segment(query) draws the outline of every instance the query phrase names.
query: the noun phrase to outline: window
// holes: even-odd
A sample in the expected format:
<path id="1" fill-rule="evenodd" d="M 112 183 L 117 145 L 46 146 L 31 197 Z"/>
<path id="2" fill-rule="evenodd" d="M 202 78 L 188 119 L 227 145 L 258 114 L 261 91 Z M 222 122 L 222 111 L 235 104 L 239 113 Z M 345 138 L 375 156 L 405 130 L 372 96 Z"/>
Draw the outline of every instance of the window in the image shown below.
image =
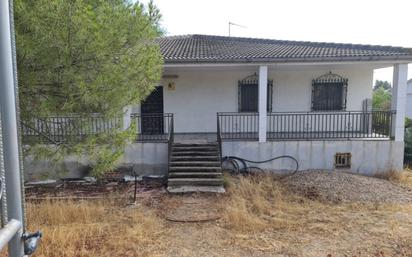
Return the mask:
<path id="1" fill-rule="evenodd" d="M 256 74 L 246 77 L 246 78 L 238 82 L 238 112 L 258 112 L 258 78 Z M 272 111 L 272 103 L 273 85 L 273 81 L 268 80 L 267 87 L 268 85 L 267 92 L 267 111 L 270 112 Z"/>
<path id="2" fill-rule="evenodd" d="M 333 74 L 331 72 L 312 81 L 312 111 L 341 111 L 346 109 L 346 100 L 348 80 L 338 75 Z"/>
<path id="3" fill-rule="evenodd" d="M 351 166 L 351 153 L 336 153 L 335 156 L 335 168 L 350 168 Z"/>

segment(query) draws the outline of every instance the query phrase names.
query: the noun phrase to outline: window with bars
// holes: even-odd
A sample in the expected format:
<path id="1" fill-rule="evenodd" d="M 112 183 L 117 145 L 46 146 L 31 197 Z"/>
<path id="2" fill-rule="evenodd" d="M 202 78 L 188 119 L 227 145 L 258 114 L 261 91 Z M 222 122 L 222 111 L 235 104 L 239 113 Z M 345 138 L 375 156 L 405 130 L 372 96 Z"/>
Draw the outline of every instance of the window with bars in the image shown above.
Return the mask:
<path id="1" fill-rule="evenodd" d="M 331 72 L 312 81 L 312 111 L 342 111 L 346 109 L 346 104 L 347 90 L 348 80 L 338 75 L 331 73 Z"/>
<path id="2" fill-rule="evenodd" d="M 259 100 L 258 89 L 258 78 L 257 74 L 255 74 L 238 81 L 238 112 L 258 112 L 258 104 Z M 272 105 L 273 85 L 273 81 L 268 79 L 267 86 L 267 111 L 270 112 L 272 111 Z"/>

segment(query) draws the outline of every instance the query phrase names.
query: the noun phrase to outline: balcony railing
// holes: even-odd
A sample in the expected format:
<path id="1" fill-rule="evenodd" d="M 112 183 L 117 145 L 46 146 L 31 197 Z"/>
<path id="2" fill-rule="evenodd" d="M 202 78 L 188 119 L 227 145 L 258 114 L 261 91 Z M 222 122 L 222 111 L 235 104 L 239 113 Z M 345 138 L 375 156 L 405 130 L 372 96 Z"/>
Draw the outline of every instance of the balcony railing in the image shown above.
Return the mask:
<path id="1" fill-rule="evenodd" d="M 390 138 L 391 134 L 392 122 L 394 112 L 390 111 L 384 111 L 354 112 L 350 111 L 348 112 L 310 112 L 304 113 L 300 112 L 294 113 L 269 113 L 267 122 L 268 126 L 267 135 L 268 140 L 279 140 L 298 139 L 302 140 L 311 139 L 345 139 L 368 138 Z"/>
<path id="2" fill-rule="evenodd" d="M 96 114 L 88 117 L 84 117 L 76 115 L 55 116 L 39 118 L 36 118 L 29 121 L 21 121 L 23 143 L 61 144 L 67 142 L 79 142 L 85 139 L 87 136 L 110 132 L 114 130 L 122 128 L 122 116 L 112 117 L 114 118 L 109 118 Z"/>
<path id="3" fill-rule="evenodd" d="M 357 111 L 350 111 L 346 112 L 288 112 L 268 113 L 267 122 L 267 140 L 314 140 L 337 139 L 390 139 L 392 132 L 392 125 L 395 111 L 371 111 L 367 112 Z M 258 130 L 259 126 L 257 113 L 218 113 L 219 129 L 222 140 L 258 140 Z"/>
<path id="4" fill-rule="evenodd" d="M 259 120 L 258 113 L 219 113 L 217 114 L 219 129 L 221 140 L 258 140 Z"/>
<path id="5" fill-rule="evenodd" d="M 173 139 L 173 113 L 161 113 L 147 114 L 131 113 L 131 122 L 135 124 L 136 128 L 136 141 L 141 142 L 167 142 Z"/>

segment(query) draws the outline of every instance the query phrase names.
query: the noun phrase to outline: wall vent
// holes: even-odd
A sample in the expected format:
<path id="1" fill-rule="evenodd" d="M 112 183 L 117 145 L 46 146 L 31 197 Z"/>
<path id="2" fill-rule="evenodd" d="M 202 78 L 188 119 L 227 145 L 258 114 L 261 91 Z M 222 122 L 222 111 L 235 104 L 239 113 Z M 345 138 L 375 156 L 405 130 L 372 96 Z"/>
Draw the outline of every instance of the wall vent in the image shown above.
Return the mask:
<path id="1" fill-rule="evenodd" d="M 350 168 L 351 166 L 351 153 L 336 153 L 335 156 L 335 168 L 339 169 L 346 168 Z"/>

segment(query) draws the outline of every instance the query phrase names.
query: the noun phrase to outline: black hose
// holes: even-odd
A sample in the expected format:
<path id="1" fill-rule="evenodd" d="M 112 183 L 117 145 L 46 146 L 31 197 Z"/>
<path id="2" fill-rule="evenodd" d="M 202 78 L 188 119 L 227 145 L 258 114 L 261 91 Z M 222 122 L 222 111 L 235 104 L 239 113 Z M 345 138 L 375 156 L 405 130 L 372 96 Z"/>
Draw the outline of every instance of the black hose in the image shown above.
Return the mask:
<path id="1" fill-rule="evenodd" d="M 228 170 L 235 174 L 250 174 L 252 169 L 255 169 L 261 172 L 265 171 L 259 167 L 255 166 L 248 166 L 247 163 L 259 164 L 264 163 L 271 162 L 280 159 L 285 158 L 293 160 L 296 164 L 296 166 L 295 170 L 291 173 L 290 173 L 285 176 L 291 176 L 297 173 L 299 169 L 299 163 L 297 159 L 289 155 L 282 155 L 265 160 L 261 161 L 255 161 L 242 158 L 235 156 L 226 156 L 222 158 L 222 165 L 224 162 L 228 162 L 235 168 L 231 169 L 226 169 Z M 242 168 L 240 168 L 239 161 L 242 165 Z"/>

